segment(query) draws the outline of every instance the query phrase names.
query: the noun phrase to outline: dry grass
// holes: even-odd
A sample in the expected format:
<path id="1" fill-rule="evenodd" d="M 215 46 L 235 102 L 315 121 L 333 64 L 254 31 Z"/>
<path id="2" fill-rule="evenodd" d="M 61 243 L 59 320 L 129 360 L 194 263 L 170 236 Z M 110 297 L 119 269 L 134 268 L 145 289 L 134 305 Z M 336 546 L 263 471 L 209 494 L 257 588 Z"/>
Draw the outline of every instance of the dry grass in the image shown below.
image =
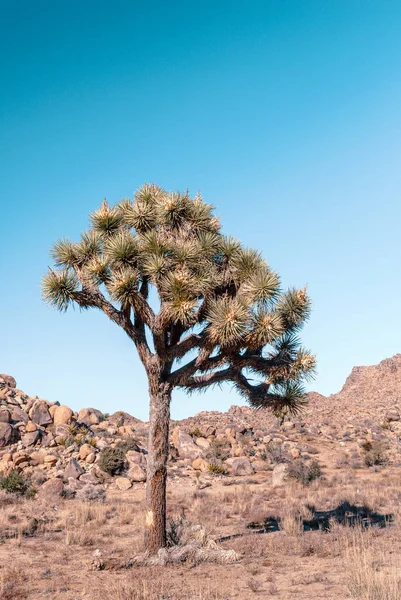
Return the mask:
<path id="1" fill-rule="evenodd" d="M 389 551 L 378 550 L 374 543 L 374 539 L 367 532 L 355 531 L 345 551 L 345 557 L 347 565 L 346 572 L 347 584 L 351 597 L 363 600 L 399 600 L 401 596 L 401 563 L 400 556 L 395 556 Z"/>

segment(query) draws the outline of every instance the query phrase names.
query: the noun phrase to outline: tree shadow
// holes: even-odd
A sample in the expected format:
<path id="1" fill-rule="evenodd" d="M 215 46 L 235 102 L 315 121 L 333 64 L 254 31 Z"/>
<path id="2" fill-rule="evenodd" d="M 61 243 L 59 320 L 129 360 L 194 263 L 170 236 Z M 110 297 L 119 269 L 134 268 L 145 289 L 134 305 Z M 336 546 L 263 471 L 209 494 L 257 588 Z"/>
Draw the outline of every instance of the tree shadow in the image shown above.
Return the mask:
<path id="1" fill-rule="evenodd" d="M 312 514 L 311 519 L 303 519 L 303 531 L 329 531 L 333 523 L 337 523 L 346 526 L 353 527 L 357 526 L 366 527 L 376 527 L 383 528 L 389 525 L 393 520 L 393 514 L 381 514 L 371 510 L 367 507 L 354 505 L 344 501 L 333 510 L 323 511 L 318 511 L 312 506 L 307 506 Z M 252 522 L 247 525 L 247 529 L 256 534 L 272 533 L 280 530 L 280 518 L 267 517 L 263 522 Z M 235 534 L 231 536 L 227 536 L 216 541 L 221 542 L 240 537 L 246 534 Z"/>

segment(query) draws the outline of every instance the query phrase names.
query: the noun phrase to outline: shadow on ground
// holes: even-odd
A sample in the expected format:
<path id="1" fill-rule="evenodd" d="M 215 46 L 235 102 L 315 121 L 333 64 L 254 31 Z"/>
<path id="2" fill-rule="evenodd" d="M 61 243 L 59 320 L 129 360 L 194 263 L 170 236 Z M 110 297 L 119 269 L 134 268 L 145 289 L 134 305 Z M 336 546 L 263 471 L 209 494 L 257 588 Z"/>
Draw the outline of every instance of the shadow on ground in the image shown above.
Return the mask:
<path id="1" fill-rule="evenodd" d="M 324 511 L 319 511 L 309 505 L 308 508 L 312 514 L 311 519 L 303 519 L 303 531 L 329 531 L 332 523 L 337 523 L 345 526 L 378 527 L 383 528 L 390 524 L 393 520 L 393 514 L 382 514 L 372 511 L 367 506 L 359 506 L 353 505 L 348 502 L 342 502 L 339 506 L 332 510 Z M 280 519 L 269 517 L 262 523 L 253 522 L 247 525 L 247 529 L 251 530 L 254 534 L 261 534 L 275 532 L 280 530 Z M 235 535 L 223 537 L 215 541 L 220 542 L 240 537 L 246 534 L 235 534 Z"/>

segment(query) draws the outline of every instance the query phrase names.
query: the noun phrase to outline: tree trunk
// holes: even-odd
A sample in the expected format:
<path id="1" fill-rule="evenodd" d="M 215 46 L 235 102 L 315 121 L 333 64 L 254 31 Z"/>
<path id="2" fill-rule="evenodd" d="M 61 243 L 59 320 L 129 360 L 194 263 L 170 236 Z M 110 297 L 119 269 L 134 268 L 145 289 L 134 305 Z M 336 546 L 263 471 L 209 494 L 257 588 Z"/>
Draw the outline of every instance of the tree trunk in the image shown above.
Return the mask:
<path id="1" fill-rule="evenodd" d="M 150 415 L 147 466 L 146 507 L 145 532 L 145 549 L 151 554 L 155 554 L 162 547 L 166 546 L 166 493 L 167 463 L 169 452 L 169 431 L 171 388 L 164 382 L 155 382 L 149 381 L 150 397 Z"/>

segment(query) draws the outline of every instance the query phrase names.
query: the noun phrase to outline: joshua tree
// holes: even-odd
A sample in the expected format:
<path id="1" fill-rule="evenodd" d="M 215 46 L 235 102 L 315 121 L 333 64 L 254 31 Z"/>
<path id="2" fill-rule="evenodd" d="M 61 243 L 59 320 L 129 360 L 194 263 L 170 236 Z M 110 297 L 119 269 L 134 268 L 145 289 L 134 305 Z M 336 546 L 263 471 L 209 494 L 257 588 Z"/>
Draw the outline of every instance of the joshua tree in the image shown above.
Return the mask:
<path id="1" fill-rule="evenodd" d="M 281 292 L 279 278 L 257 251 L 245 248 L 236 240 L 221 233 L 219 221 L 213 214 L 213 208 L 199 197 L 191 198 L 188 194 L 168 193 L 159 187 L 145 184 L 137 193 L 133 201 L 126 199 L 111 207 L 104 201 L 99 209 L 90 216 L 91 226 L 76 244 L 64 239 L 56 243 L 52 250 L 55 268 L 48 271 L 43 280 L 43 298 L 62 312 L 75 303 L 83 309 L 94 307 L 101 310 L 114 322 L 122 328 L 134 343 L 147 374 L 150 400 L 150 417 L 146 499 L 147 503 L 145 544 L 148 551 L 154 553 L 166 543 L 166 466 L 169 450 L 169 420 L 172 389 L 179 388 L 191 392 L 228 382 L 255 408 L 268 408 L 279 414 L 285 409 L 295 413 L 303 406 L 305 397 L 302 381 L 313 373 L 316 359 L 301 347 L 296 335 L 309 315 L 310 303 L 305 289 Z"/>

